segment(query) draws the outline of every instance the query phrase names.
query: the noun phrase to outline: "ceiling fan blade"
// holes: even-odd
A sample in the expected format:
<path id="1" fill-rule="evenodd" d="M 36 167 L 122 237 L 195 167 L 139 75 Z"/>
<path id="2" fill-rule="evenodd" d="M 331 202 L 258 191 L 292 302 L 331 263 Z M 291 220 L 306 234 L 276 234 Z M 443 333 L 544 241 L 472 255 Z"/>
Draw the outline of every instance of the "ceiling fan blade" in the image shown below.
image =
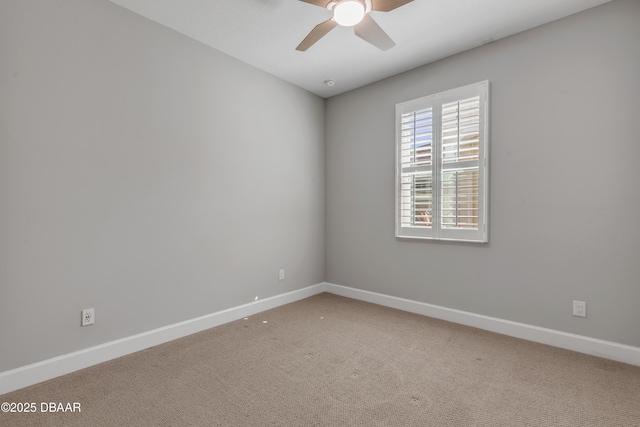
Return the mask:
<path id="1" fill-rule="evenodd" d="M 299 0 L 310 4 L 311 4 L 319 6 L 325 8 L 329 4 L 331 0 Z"/>
<path id="2" fill-rule="evenodd" d="M 396 44 L 373 19 L 369 14 L 366 13 L 362 21 L 354 27 L 355 34 L 359 37 L 384 51 L 388 50 Z"/>
<path id="3" fill-rule="evenodd" d="M 372 10 L 377 11 L 387 12 L 397 8 L 413 1 L 414 0 L 372 0 Z M 303 0 L 301 1 L 307 1 Z"/>
<path id="4" fill-rule="evenodd" d="M 333 28 L 338 25 L 332 18 L 317 25 L 307 36 L 296 48 L 296 50 L 301 51 L 305 51 L 314 44 L 321 38 L 327 34 Z"/>

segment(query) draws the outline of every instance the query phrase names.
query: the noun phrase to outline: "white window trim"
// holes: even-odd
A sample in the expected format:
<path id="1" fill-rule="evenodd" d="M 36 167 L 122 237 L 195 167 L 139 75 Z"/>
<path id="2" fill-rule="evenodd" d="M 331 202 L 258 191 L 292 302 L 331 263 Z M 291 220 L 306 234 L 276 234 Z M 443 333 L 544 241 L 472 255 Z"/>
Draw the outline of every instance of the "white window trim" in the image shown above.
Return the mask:
<path id="1" fill-rule="evenodd" d="M 446 240 L 488 243 L 489 221 L 488 213 L 489 191 L 488 181 L 489 163 L 489 81 L 483 81 L 447 91 L 396 104 L 396 192 L 395 196 L 396 212 L 395 216 L 396 228 L 396 237 L 403 238 Z M 401 219 L 401 152 L 402 136 L 401 123 L 403 114 L 419 111 L 431 107 L 433 108 L 433 157 L 432 176 L 439 181 L 441 163 L 439 150 L 441 109 L 443 104 L 476 96 L 480 96 L 480 118 L 479 177 L 478 230 L 458 229 L 442 229 L 440 221 L 440 187 L 434 182 L 432 195 L 433 203 L 433 227 L 413 226 L 403 226 Z"/>

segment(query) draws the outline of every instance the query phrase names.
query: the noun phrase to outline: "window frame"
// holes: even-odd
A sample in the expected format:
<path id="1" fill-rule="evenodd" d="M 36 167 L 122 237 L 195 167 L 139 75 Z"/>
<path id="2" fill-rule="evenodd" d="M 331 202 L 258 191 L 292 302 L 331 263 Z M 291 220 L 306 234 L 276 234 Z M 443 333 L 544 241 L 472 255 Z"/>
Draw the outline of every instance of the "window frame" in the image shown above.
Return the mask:
<path id="1" fill-rule="evenodd" d="M 396 133 L 395 137 L 396 149 L 395 219 L 396 225 L 396 237 L 400 238 L 461 241 L 487 243 L 488 239 L 489 218 L 488 214 L 489 192 L 489 80 L 468 85 L 396 104 Z M 479 96 L 479 136 L 478 179 L 478 229 L 443 228 L 441 218 L 442 206 L 441 193 L 441 185 L 443 166 L 441 155 L 442 113 L 442 106 L 448 103 L 464 100 Z M 403 175 L 402 154 L 402 121 L 403 115 L 423 111 L 431 108 L 432 120 L 431 161 L 432 197 L 432 210 L 431 227 L 419 225 L 403 226 L 402 221 L 402 179 Z M 411 214 L 415 216 L 415 208 Z"/>

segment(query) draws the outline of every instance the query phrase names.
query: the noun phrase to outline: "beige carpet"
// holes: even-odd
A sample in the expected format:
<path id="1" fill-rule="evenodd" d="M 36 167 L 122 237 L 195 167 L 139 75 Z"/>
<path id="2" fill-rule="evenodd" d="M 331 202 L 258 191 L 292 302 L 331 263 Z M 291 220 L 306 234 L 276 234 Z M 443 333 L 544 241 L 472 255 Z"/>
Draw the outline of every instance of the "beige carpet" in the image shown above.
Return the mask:
<path id="1" fill-rule="evenodd" d="M 0 402 L 36 402 L 37 414 L 0 413 L 1 426 L 444 426 L 640 426 L 640 367 L 622 364 L 428 318 L 328 294 L 322 294 L 225 325 L 2 396 Z M 81 413 L 40 413 L 41 402 L 81 403 Z"/>

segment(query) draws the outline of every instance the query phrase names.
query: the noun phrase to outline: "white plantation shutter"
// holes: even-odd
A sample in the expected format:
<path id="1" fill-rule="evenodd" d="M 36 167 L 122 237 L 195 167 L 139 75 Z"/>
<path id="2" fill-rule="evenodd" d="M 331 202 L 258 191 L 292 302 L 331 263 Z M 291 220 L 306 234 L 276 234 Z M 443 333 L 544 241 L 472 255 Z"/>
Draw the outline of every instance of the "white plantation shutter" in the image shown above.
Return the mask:
<path id="1" fill-rule="evenodd" d="M 433 204 L 432 179 L 433 115 L 432 108 L 422 110 L 403 115 L 401 119 L 401 145 L 400 162 L 402 170 L 401 185 L 401 221 L 404 226 L 414 226 L 431 227 L 430 217 L 432 216 Z"/>
<path id="2" fill-rule="evenodd" d="M 440 203 L 442 223 L 443 228 L 478 229 L 478 200 L 479 184 L 478 180 L 479 162 L 479 128 L 480 114 L 479 95 L 472 98 L 456 101 L 442 105 L 441 132 L 441 165 L 441 184 Z"/>
<path id="3" fill-rule="evenodd" d="M 397 191 L 396 235 L 401 237 L 429 238 L 477 241 L 487 242 L 487 171 L 488 141 L 487 136 L 488 110 L 488 81 L 399 104 L 396 108 L 397 132 Z"/>

